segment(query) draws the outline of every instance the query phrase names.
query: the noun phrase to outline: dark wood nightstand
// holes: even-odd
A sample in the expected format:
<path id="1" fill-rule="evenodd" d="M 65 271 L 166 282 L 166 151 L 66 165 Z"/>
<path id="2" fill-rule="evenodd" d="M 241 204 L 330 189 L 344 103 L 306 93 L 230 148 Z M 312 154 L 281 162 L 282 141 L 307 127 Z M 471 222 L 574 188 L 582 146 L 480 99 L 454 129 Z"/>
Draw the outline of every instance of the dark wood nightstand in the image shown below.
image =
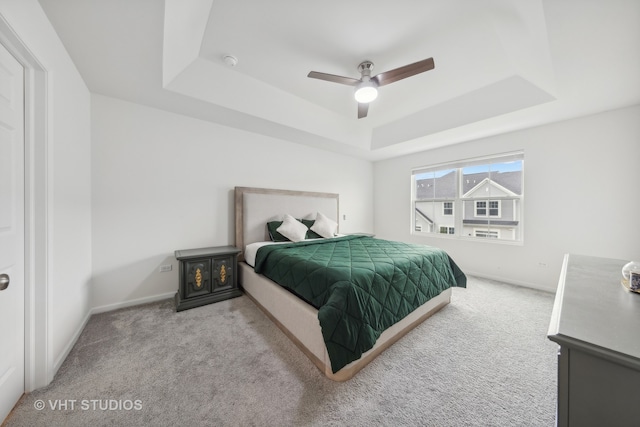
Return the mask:
<path id="1" fill-rule="evenodd" d="M 175 295 L 176 311 L 180 311 L 240 296 L 242 292 L 238 286 L 236 274 L 237 266 L 237 258 L 240 250 L 233 246 L 224 246 L 195 249 L 181 250 L 175 251 L 175 256 L 179 263 L 179 289 Z"/>

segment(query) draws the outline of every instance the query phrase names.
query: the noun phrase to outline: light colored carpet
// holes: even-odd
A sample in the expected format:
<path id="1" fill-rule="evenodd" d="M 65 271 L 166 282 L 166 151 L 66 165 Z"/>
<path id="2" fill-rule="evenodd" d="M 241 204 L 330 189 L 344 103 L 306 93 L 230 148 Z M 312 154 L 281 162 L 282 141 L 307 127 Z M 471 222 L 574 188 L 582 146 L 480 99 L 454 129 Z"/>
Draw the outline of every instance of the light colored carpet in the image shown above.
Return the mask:
<path id="1" fill-rule="evenodd" d="M 454 289 L 452 303 L 401 339 L 348 382 L 338 383 L 328 380 L 246 296 L 176 313 L 171 299 L 93 316 L 51 385 L 25 397 L 7 421 L 6 426 L 102 426 L 106 425 L 201 426 L 375 426 L 553 426 L 555 418 L 557 346 L 546 338 L 553 302 L 552 294 L 470 277 L 467 289 Z M 45 403 L 45 409 L 36 410 L 39 401 Z M 66 403 L 66 410 L 51 406 Z"/>

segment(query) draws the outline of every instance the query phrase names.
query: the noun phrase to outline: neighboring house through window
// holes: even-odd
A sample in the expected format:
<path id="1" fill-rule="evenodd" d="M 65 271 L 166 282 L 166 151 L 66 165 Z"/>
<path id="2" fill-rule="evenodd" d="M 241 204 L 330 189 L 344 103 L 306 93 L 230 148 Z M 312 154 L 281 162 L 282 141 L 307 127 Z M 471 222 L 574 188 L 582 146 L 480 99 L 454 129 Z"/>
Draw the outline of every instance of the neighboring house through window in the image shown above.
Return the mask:
<path id="1" fill-rule="evenodd" d="M 412 171 L 413 233 L 490 239 L 501 241 L 522 241 L 523 231 L 522 217 L 524 198 L 523 190 L 524 186 L 524 152 L 517 152 L 483 158 L 473 159 L 419 168 Z"/>

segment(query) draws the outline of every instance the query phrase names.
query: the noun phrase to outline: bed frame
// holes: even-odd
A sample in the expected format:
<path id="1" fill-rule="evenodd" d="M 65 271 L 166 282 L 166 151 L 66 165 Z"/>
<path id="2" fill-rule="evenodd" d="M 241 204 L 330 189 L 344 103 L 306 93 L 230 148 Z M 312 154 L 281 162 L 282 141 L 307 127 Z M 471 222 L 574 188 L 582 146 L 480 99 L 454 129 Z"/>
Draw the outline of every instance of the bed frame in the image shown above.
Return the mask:
<path id="1" fill-rule="evenodd" d="M 349 379 L 378 355 L 419 324 L 450 302 L 452 289 L 448 289 L 418 308 L 406 317 L 382 333 L 373 348 L 363 354 L 361 358 L 348 364 L 336 373 L 332 372 L 330 361 L 322 335 L 316 309 L 264 276 L 255 273 L 252 267 L 244 262 L 239 262 L 239 281 L 246 294 L 309 358 L 329 379 L 336 381 L 344 381 Z M 245 246 L 254 242 L 269 240 L 266 228 L 267 221 L 280 220 L 287 213 L 297 218 L 315 218 L 316 212 L 320 212 L 339 223 L 339 194 L 323 193 L 244 187 L 235 187 L 235 211 L 236 239 L 235 246 L 242 250 L 239 259 L 244 260 L 243 254 Z"/>

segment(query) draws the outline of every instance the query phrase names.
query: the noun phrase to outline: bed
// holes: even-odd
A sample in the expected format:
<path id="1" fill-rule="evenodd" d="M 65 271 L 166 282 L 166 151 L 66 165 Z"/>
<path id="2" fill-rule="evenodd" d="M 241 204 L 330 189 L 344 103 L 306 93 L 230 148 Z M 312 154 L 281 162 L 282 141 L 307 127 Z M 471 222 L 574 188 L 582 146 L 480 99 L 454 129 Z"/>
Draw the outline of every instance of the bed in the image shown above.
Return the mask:
<path id="1" fill-rule="evenodd" d="M 337 381 L 348 380 L 378 355 L 416 326 L 450 302 L 452 286 L 466 286 L 466 277 L 446 254 L 436 248 L 386 241 L 363 235 L 340 235 L 329 238 L 323 238 L 308 231 L 307 238 L 297 243 L 287 241 L 272 242 L 273 227 L 268 228 L 266 223 L 277 224 L 287 214 L 313 228 L 314 220 L 322 217 L 329 223 L 339 224 L 339 194 L 294 191 L 244 187 L 235 187 L 235 206 L 236 246 L 241 249 L 239 268 L 239 282 L 246 294 L 309 358 L 328 378 Z M 375 287 L 367 281 L 386 280 L 391 283 L 405 274 L 411 279 L 404 282 L 422 282 L 432 277 L 436 285 L 416 291 L 410 297 L 387 298 L 394 308 L 377 307 L 371 315 L 369 300 L 376 302 Z M 406 272 L 399 274 L 398 270 L 403 261 L 396 258 L 405 252 L 430 251 L 428 262 L 419 261 L 429 266 L 416 268 L 419 263 L 412 262 Z M 349 343 L 343 343 L 341 335 L 334 331 L 345 327 Z M 354 278 L 346 280 L 342 277 L 343 271 Z M 356 319 L 354 310 L 362 315 L 363 319 Z M 307 262 L 322 263 L 308 267 Z M 310 277 L 300 278 L 301 271 Z M 277 284 L 270 277 L 282 283 Z M 281 267 L 291 262 L 289 267 Z"/>

